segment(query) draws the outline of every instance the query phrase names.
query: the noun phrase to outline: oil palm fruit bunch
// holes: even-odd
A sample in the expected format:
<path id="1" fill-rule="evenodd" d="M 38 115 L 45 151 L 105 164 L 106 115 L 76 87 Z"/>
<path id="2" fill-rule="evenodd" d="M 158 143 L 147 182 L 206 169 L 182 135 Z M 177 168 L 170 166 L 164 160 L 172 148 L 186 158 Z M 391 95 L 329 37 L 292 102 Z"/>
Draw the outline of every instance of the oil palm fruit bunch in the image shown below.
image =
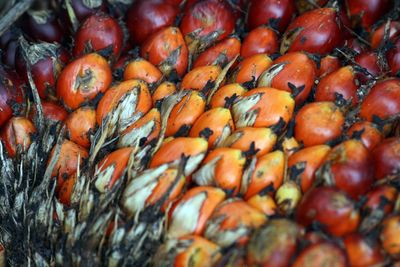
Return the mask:
<path id="1" fill-rule="evenodd" d="M 0 71 L 0 266 L 15 266 L 294 266 L 399 266 L 400 259 L 400 2 L 387 0 L 312 1 L 308 0 L 164 0 L 108 1 L 60 0 L 27 12 L 0 39 L 2 65 Z"/>

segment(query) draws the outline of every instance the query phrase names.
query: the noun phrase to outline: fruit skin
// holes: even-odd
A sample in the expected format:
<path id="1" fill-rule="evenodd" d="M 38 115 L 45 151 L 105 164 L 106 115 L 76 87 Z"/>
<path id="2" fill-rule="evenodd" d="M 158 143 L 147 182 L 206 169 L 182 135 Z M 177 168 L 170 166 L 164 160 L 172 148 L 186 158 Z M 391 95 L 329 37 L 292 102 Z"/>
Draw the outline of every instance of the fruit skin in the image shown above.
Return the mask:
<path id="1" fill-rule="evenodd" d="M 172 238 L 189 234 L 202 235 L 205 229 L 207 223 L 210 217 L 217 206 L 219 204 L 225 199 L 226 195 L 223 190 L 214 187 L 204 186 L 198 186 L 188 190 L 182 197 L 170 210 L 169 215 L 168 236 Z"/>
<path id="2" fill-rule="evenodd" d="M 302 266 L 313 267 L 327 266 L 338 267 L 344 267 L 348 266 L 346 255 L 344 251 L 335 244 L 325 241 L 323 241 L 309 246 L 302 251 L 295 260 L 292 266 L 295 267 L 304 267 Z"/>
<path id="3" fill-rule="evenodd" d="M 30 10 L 23 16 L 22 21 L 22 27 L 27 34 L 34 39 L 38 41 L 42 41 L 52 43 L 54 42 L 61 43 L 64 37 L 64 33 L 62 28 L 59 24 L 57 20 L 56 14 L 49 10 Z"/>
<path id="4" fill-rule="evenodd" d="M 159 68 L 165 75 L 169 75 L 174 72 L 182 77 L 185 73 L 188 65 L 188 49 L 181 32 L 177 27 L 167 27 L 156 32 L 150 36 L 141 46 L 141 57 L 147 60 Z"/>
<path id="5" fill-rule="evenodd" d="M 315 62 L 302 52 L 293 52 L 285 54 L 273 61 L 271 67 L 260 76 L 257 82 L 258 86 L 264 86 L 271 87 L 289 92 L 293 94 L 297 104 L 301 104 L 308 98 L 317 76 L 317 70 Z M 299 89 L 299 93 L 295 91 Z"/>
<path id="6" fill-rule="evenodd" d="M 88 52 L 99 52 L 106 49 L 112 48 L 112 53 L 109 54 L 116 60 L 120 55 L 123 44 L 123 34 L 122 30 L 117 21 L 113 18 L 109 16 L 104 13 L 97 13 L 92 15 L 86 19 L 77 32 L 75 36 L 75 45 L 73 51 L 73 55 L 76 57 L 81 55 L 85 53 L 88 46 L 93 50 Z"/>
<path id="7" fill-rule="evenodd" d="M 388 253 L 392 258 L 396 259 L 400 259 L 400 242 L 398 238 L 400 234 L 400 217 L 399 215 L 395 215 L 390 217 L 389 217 L 384 220 L 382 225 L 382 229 L 381 233 L 380 238 L 382 245 L 382 246 L 386 253 Z"/>
<path id="8" fill-rule="evenodd" d="M 258 54 L 263 53 L 268 54 L 272 54 L 278 51 L 278 38 L 276 32 L 270 28 L 263 26 L 251 30 L 243 41 L 241 48 L 240 55 L 244 58 Z"/>
<path id="9" fill-rule="evenodd" d="M 249 242 L 247 252 L 247 263 L 249 266 L 278 267 L 283 267 L 288 266 L 293 255 L 295 254 L 298 243 L 303 234 L 303 230 L 302 227 L 287 219 L 272 219 L 266 223 L 266 225 L 261 227 L 254 232 Z"/>
<path id="10" fill-rule="evenodd" d="M 315 101 L 333 101 L 337 100 L 340 94 L 343 99 L 349 101 L 350 99 L 353 106 L 357 104 L 358 100 L 357 93 L 358 86 L 355 79 L 355 72 L 351 66 L 345 66 L 327 75 L 320 80 L 317 86 L 315 93 Z"/>
<path id="11" fill-rule="evenodd" d="M 325 54 L 331 52 L 336 47 L 340 46 L 343 37 L 341 28 L 338 22 L 339 16 L 336 10 L 332 8 L 318 8 L 304 13 L 292 21 L 288 27 L 283 37 L 280 50 L 282 55 L 286 52 L 304 51 L 311 53 Z"/>
<path id="12" fill-rule="evenodd" d="M 94 108 L 88 107 L 83 107 L 76 110 L 70 114 L 68 118 L 65 122 L 67 129 L 67 134 L 70 140 L 86 148 L 89 148 L 91 143 L 90 139 L 90 135 L 94 133 L 96 125 L 96 112 Z"/>
<path id="13" fill-rule="evenodd" d="M 3 127 L 1 130 L 0 139 L 3 143 L 10 157 L 16 157 L 18 145 L 21 147 L 21 152 L 26 152 L 29 148 L 33 140 L 32 135 L 36 133 L 36 129 L 32 122 L 28 119 L 23 117 L 12 117 Z"/>
<path id="14" fill-rule="evenodd" d="M 384 33 L 386 25 L 384 22 L 381 26 L 374 30 L 371 34 L 371 47 L 375 49 L 379 47 L 382 43 L 384 38 Z M 390 41 L 394 41 L 400 34 L 400 22 L 396 21 L 391 21 L 389 25 L 389 39 Z"/>
<path id="15" fill-rule="evenodd" d="M 394 78 L 390 78 L 388 79 L 379 81 L 372 88 L 369 93 L 365 98 L 361 106 L 360 117 L 369 121 L 373 121 L 374 115 L 379 117 L 381 119 L 385 119 L 392 115 L 400 113 L 400 79 Z"/>
<path id="16" fill-rule="evenodd" d="M 0 116 L 0 127 L 6 122 L 13 116 L 15 112 L 19 113 L 22 106 L 17 108 L 17 110 L 14 110 L 14 104 L 21 105 L 24 99 L 24 94 L 22 90 L 22 83 L 16 73 L 11 72 L 7 71 L 0 66 L 0 111 L 1 109 Z"/>
<path id="17" fill-rule="evenodd" d="M 57 193 L 57 197 L 59 201 L 63 204 L 68 207 L 71 205 L 71 199 L 76 181 L 77 177 L 76 178 L 76 174 L 74 174 L 70 176 L 62 183 L 59 190 Z"/>
<path id="18" fill-rule="evenodd" d="M 375 176 L 377 179 L 381 179 L 387 176 L 399 174 L 400 168 L 400 138 L 392 137 L 382 141 L 380 144 L 378 144 L 372 152 L 373 159 L 375 163 Z"/>
<path id="19" fill-rule="evenodd" d="M 323 230 L 334 236 L 340 237 L 353 232 L 357 229 L 360 219 L 360 215 L 355 206 L 355 203 L 342 191 L 336 188 L 330 187 L 318 187 L 308 191 L 303 197 L 296 211 L 296 221 L 306 227 L 311 225 L 314 222 L 319 223 Z"/>
<path id="20" fill-rule="evenodd" d="M 348 137 L 358 139 L 362 142 L 367 149 L 371 151 L 372 150 L 383 140 L 384 136 L 381 130 L 378 129 L 378 126 L 371 122 L 367 121 L 362 121 L 354 123 L 350 128 L 349 128 L 347 133 Z"/>
<path id="21" fill-rule="evenodd" d="M 356 63 L 363 68 L 367 69 L 367 73 L 363 73 L 361 72 L 357 74 L 357 78 L 363 83 L 365 83 L 371 79 L 375 79 L 381 75 L 383 71 L 382 67 L 379 63 L 379 58 L 378 54 L 374 51 L 364 51 L 354 57 L 354 62 Z"/>
<path id="22" fill-rule="evenodd" d="M 180 25 L 180 28 L 188 43 L 192 42 L 193 37 L 189 37 L 190 34 L 194 33 L 194 39 L 198 39 L 205 37 L 214 32 L 218 32 L 216 40 L 220 41 L 233 32 L 235 24 L 235 20 L 230 7 L 224 1 L 212 0 L 203 0 L 195 3 L 185 12 Z"/>
<path id="23" fill-rule="evenodd" d="M 334 56 L 328 55 L 321 59 L 320 66 L 318 70 L 318 77 L 322 78 L 323 77 L 341 68 L 341 62 L 339 58 Z"/>
<path id="24" fill-rule="evenodd" d="M 250 30 L 267 23 L 272 24 L 277 23 L 277 28 L 280 32 L 284 31 L 292 18 L 295 11 L 295 5 L 293 0 L 249 0 L 249 11 L 247 19 L 247 23 Z"/>
<path id="25" fill-rule="evenodd" d="M 290 177 L 295 180 L 300 182 L 302 192 L 307 192 L 311 187 L 314 182 L 315 178 L 315 174 L 318 169 L 329 152 L 331 148 L 326 145 L 315 145 L 317 146 L 312 146 L 301 149 L 293 153 L 288 159 L 288 169 Z M 304 169 L 301 173 L 296 175 L 295 169 L 303 169 L 304 164 Z"/>
<path id="26" fill-rule="evenodd" d="M 387 0 L 366 0 L 368 1 L 362 0 L 347 0 L 345 2 L 348 13 L 352 21 L 353 26 L 360 26 L 366 28 L 364 29 L 369 29 L 379 18 L 381 16 L 388 11 L 391 5 L 391 1 Z"/>
<path id="27" fill-rule="evenodd" d="M 65 139 L 61 145 L 60 152 L 59 156 L 54 167 L 51 174 L 52 177 L 57 177 L 57 192 L 61 188 L 65 180 L 70 176 L 76 173 L 78 166 L 78 157 L 79 159 L 79 167 L 82 167 L 84 162 L 89 156 L 88 151 L 84 148 L 80 146 L 75 143 Z M 51 162 L 53 157 L 55 156 L 56 146 L 51 150 L 49 159 L 48 164 Z"/>
<path id="28" fill-rule="evenodd" d="M 272 60 L 267 56 L 269 55 L 265 54 L 257 54 L 248 57 L 241 61 L 235 69 L 233 76 L 233 82 L 238 83 L 244 83 L 257 80 L 261 74 L 265 71 L 271 66 Z"/>
<path id="29" fill-rule="evenodd" d="M 221 68 L 217 65 L 211 66 L 202 66 L 195 68 L 191 70 L 183 77 L 181 85 L 181 88 L 185 90 L 190 90 L 205 91 L 210 89 L 206 88 L 207 85 L 215 83 L 218 77 L 221 72 Z"/>
<path id="30" fill-rule="evenodd" d="M 91 53 L 74 60 L 65 67 L 59 76 L 56 87 L 57 96 L 63 103 L 67 109 L 74 110 L 83 104 L 92 100 L 100 93 L 104 93 L 109 87 L 112 81 L 112 75 L 111 70 L 106 60 L 101 56 L 95 53 Z"/>
<path id="31" fill-rule="evenodd" d="M 140 44 L 144 42 L 150 35 L 167 26 L 171 26 L 179 12 L 179 7 L 172 4 L 166 3 L 166 1 L 154 0 L 140 0 L 134 2 L 129 9 L 126 14 L 126 23 L 132 40 L 134 44 Z"/>
<path id="32" fill-rule="evenodd" d="M 219 64 L 221 67 L 226 64 L 233 60 L 235 56 L 240 54 L 241 48 L 241 43 L 239 39 L 235 37 L 227 37 L 206 50 L 199 55 L 194 62 L 192 69 L 201 66 Z"/>
<path id="33" fill-rule="evenodd" d="M 64 121 L 66 120 L 68 116 L 68 112 L 60 105 L 56 103 L 44 101 L 41 101 L 42 108 L 43 112 L 43 116 L 45 120 L 51 120 L 49 121 L 59 122 Z M 29 118 L 34 122 L 37 115 L 36 111 L 36 107 L 31 107 L 31 109 L 29 113 Z"/>
<path id="34" fill-rule="evenodd" d="M 349 235 L 344 238 L 344 243 L 350 265 L 355 267 L 372 266 L 383 263 L 384 257 L 381 251 L 381 246 L 374 240 L 369 239 L 361 234 L 357 233 L 354 233 Z"/>
<path id="35" fill-rule="evenodd" d="M 134 79 L 139 79 L 144 81 L 150 84 L 154 83 L 160 80 L 162 76 L 162 74 L 160 70 L 148 61 L 141 58 L 138 58 L 128 63 L 125 68 L 123 75 L 123 79 L 125 80 Z"/>
<path id="36" fill-rule="evenodd" d="M 305 147 L 324 144 L 329 141 L 331 141 L 341 136 L 342 132 L 342 128 L 345 119 L 343 114 L 337 106 L 332 102 L 313 102 L 308 104 L 307 104 L 300 109 L 296 116 L 295 131 L 294 135 L 297 140 L 303 143 Z"/>
<path id="37" fill-rule="evenodd" d="M 323 166 L 328 168 L 327 172 L 329 173 L 332 180 L 326 183 L 331 184 L 342 190 L 355 199 L 358 199 L 368 192 L 374 181 L 374 162 L 369 151 L 362 143 L 363 142 L 354 139 L 350 139 L 341 143 L 330 150 L 324 161 Z"/>

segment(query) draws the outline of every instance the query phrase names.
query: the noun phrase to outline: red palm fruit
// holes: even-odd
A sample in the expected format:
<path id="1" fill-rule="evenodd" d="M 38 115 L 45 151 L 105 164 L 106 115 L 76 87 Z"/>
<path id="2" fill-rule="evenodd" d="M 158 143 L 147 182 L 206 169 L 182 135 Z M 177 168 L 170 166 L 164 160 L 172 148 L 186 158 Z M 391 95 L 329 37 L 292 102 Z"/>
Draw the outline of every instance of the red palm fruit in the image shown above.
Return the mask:
<path id="1" fill-rule="evenodd" d="M 374 30 L 371 34 L 371 47 L 375 49 L 379 47 L 383 42 L 384 38 L 384 33 L 386 25 L 384 22 L 381 26 Z M 397 37 L 400 35 L 400 22 L 398 21 L 391 21 L 389 25 L 389 40 L 393 41 Z"/>
<path id="2" fill-rule="evenodd" d="M 268 216 L 271 216 L 277 214 L 278 210 L 278 208 L 275 202 L 274 198 L 267 194 L 256 194 L 247 200 L 247 203 L 254 208 L 258 210 Z"/>
<path id="3" fill-rule="evenodd" d="M 191 70 L 184 76 L 181 84 L 181 88 L 185 90 L 189 90 L 208 91 L 213 84 L 214 84 L 222 70 L 220 66 L 216 65 L 210 66 L 202 66 L 195 68 Z"/>
<path id="4" fill-rule="evenodd" d="M 359 54 L 366 51 L 367 49 L 366 45 L 364 43 L 360 42 L 360 40 L 356 38 L 348 38 L 350 39 L 346 39 L 344 43 L 344 46 L 351 49 Z"/>
<path id="5" fill-rule="evenodd" d="M 390 68 L 390 74 L 394 76 L 400 76 L 400 38 L 398 38 L 394 45 L 394 46 L 392 49 L 391 48 L 387 54 L 387 58 L 388 64 Z"/>
<path id="6" fill-rule="evenodd" d="M 59 191 L 57 193 L 57 197 L 60 202 L 66 206 L 69 207 L 71 203 L 71 200 L 74 189 L 75 184 L 77 179 L 76 174 L 74 174 L 65 179 L 65 180 L 60 187 Z"/>
<path id="7" fill-rule="evenodd" d="M 257 80 L 259 76 L 271 66 L 272 60 L 265 54 L 257 54 L 246 58 L 238 64 L 234 71 L 232 78 L 233 82 L 240 83 L 253 82 Z"/>
<path id="8" fill-rule="evenodd" d="M 247 263 L 249 266 L 278 267 L 282 267 L 289 266 L 292 256 L 294 256 L 296 252 L 297 246 L 304 230 L 297 224 L 287 219 L 274 219 L 269 221 L 266 225 L 258 229 L 253 233 L 248 245 L 247 254 Z"/>
<path id="9" fill-rule="evenodd" d="M 251 232 L 265 223 L 268 218 L 263 214 L 249 205 L 241 199 L 232 198 L 227 200 L 226 200 L 218 205 L 209 219 L 207 223 L 204 235 L 207 239 L 223 247 L 228 247 L 234 244 L 242 245 L 246 245 L 250 237 Z"/>
<path id="10" fill-rule="evenodd" d="M 223 143 L 227 137 L 231 134 L 234 129 L 234 125 L 231 113 L 229 109 L 223 108 L 215 108 L 209 110 L 205 112 L 196 120 L 191 129 L 189 135 L 191 137 L 202 137 L 208 140 L 209 147 L 212 148 L 217 146 Z"/>
<path id="11" fill-rule="evenodd" d="M 330 147 L 326 145 L 317 145 L 304 148 L 298 151 L 293 153 L 288 159 L 288 165 L 289 175 L 294 179 L 299 182 L 302 192 L 306 192 L 310 189 L 314 182 L 315 178 L 315 173 L 323 162 L 324 159 L 329 152 L 330 151 Z"/>
<path id="12" fill-rule="evenodd" d="M 176 86 L 175 84 L 171 82 L 166 81 L 162 83 L 155 89 L 155 90 L 152 95 L 153 106 L 155 106 L 162 101 L 167 97 L 175 93 L 176 91 Z"/>
<path id="13" fill-rule="evenodd" d="M 358 233 L 354 233 L 347 236 L 343 239 L 350 265 L 354 267 L 375 266 L 383 264 L 384 260 L 384 256 L 381 251 L 381 247 L 376 241 L 362 235 Z"/>
<path id="14" fill-rule="evenodd" d="M 150 35 L 167 26 L 170 26 L 174 23 L 175 19 L 179 12 L 179 8 L 177 5 L 171 4 L 165 1 L 157 0 L 140 0 L 134 2 L 131 6 L 127 12 L 126 17 L 126 22 L 132 41 L 136 44 L 140 44 L 144 42 Z"/>
<path id="15" fill-rule="evenodd" d="M 244 199 L 247 200 L 253 196 L 261 192 L 269 187 L 272 191 L 276 191 L 282 184 L 284 176 L 285 164 L 285 160 L 284 155 L 282 151 L 277 150 L 260 157 L 257 161 L 253 171 L 249 176 L 248 180 L 243 180 L 241 192 L 244 193 Z"/>
<path id="16" fill-rule="evenodd" d="M 188 43 L 190 43 L 195 39 L 199 40 L 207 37 L 216 34 L 216 40 L 222 40 L 234 31 L 235 23 L 235 19 L 229 5 L 223 1 L 213 0 L 204 0 L 202 1 L 198 1 L 192 5 L 189 9 L 185 11 L 180 26 L 180 28 Z"/>
<path id="17" fill-rule="evenodd" d="M 204 112 L 206 104 L 205 98 L 201 92 L 195 91 L 189 91 L 189 93 L 181 99 L 177 105 L 173 107 L 173 108 L 168 119 L 165 136 L 182 135 L 186 135 L 189 131 L 192 126 L 195 122 Z"/>
<path id="18" fill-rule="evenodd" d="M 65 139 L 61 145 L 60 152 L 57 160 L 52 172 L 51 177 L 57 177 L 57 188 L 59 189 L 67 178 L 72 175 L 76 173 L 79 167 L 83 165 L 84 161 L 89 155 L 87 150 L 71 141 Z M 55 146 L 52 150 L 49 157 L 48 164 L 51 162 L 55 154 L 57 147 Z"/>
<path id="19" fill-rule="evenodd" d="M 282 32 L 284 31 L 291 20 L 294 14 L 295 10 L 295 1 L 291 0 L 250 0 L 247 20 L 247 24 L 250 29 L 251 30 L 259 26 L 267 24 L 271 26 L 276 26 L 279 31 Z"/>
<path id="20" fill-rule="evenodd" d="M 352 106 L 356 105 L 358 101 L 357 96 L 357 90 L 358 88 L 354 70 L 351 66 L 345 66 L 327 75 L 320 80 L 316 88 L 315 95 L 315 101 L 334 101 L 342 98 L 347 101 L 351 100 Z"/>
<path id="21" fill-rule="evenodd" d="M 382 72 L 382 68 L 379 64 L 379 60 L 378 55 L 376 52 L 372 51 L 368 51 L 358 54 L 354 59 L 355 63 L 356 63 L 367 71 L 366 73 L 360 72 L 358 73 L 357 78 L 363 83 L 364 83 L 371 79 L 378 77 Z"/>
<path id="22" fill-rule="evenodd" d="M 362 143 L 363 142 L 354 139 L 350 139 L 339 144 L 329 151 L 324 161 L 322 169 L 324 174 L 330 175 L 329 180 L 325 182 L 342 190 L 355 199 L 357 199 L 369 191 L 374 181 L 374 163 L 369 151 Z"/>
<path id="23" fill-rule="evenodd" d="M 83 56 L 69 63 L 62 71 L 58 78 L 56 87 L 57 96 L 64 104 L 67 108 L 72 110 L 77 108 L 86 102 L 92 100 L 100 93 L 104 93 L 108 88 L 112 80 L 112 75 L 111 70 L 106 60 L 98 54 L 92 53 Z"/>
<path id="24" fill-rule="evenodd" d="M 264 26 L 260 26 L 250 31 L 243 41 L 240 53 L 243 58 L 263 53 L 268 54 L 272 54 L 278 51 L 278 45 L 279 47 L 278 38 L 276 32 L 270 28 Z"/>
<path id="25" fill-rule="evenodd" d="M 16 55 L 19 45 L 18 41 L 16 40 L 11 40 L 11 41 L 7 43 L 5 48 L 3 50 L 1 58 L 2 62 L 3 63 L 11 69 L 14 69 L 15 67 Z"/>
<path id="26" fill-rule="evenodd" d="M 349 128 L 347 133 L 348 137 L 352 138 L 356 138 L 360 140 L 364 145 L 370 151 L 383 140 L 384 136 L 381 130 L 378 129 L 378 126 L 371 122 L 367 121 L 362 121 L 354 123 L 350 128 Z"/>
<path id="27" fill-rule="evenodd" d="M 301 14 L 305 12 L 316 8 L 317 7 L 322 7 L 327 4 L 328 0 L 318 0 L 310 2 L 311 1 L 305 0 L 298 0 L 297 2 L 296 0 L 296 5 L 297 11 Z"/>
<path id="28" fill-rule="evenodd" d="M 116 59 L 119 57 L 123 44 L 123 32 L 117 21 L 113 18 L 104 13 L 97 13 L 87 18 L 76 33 L 73 52 L 74 57 L 90 52 L 103 52 L 109 57 Z"/>
<path id="29" fill-rule="evenodd" d="M 164 74 L 168 75 L 175 71 L 179 76 L 183 76 L 186 71 L 188 64 L 188 50 L 186 44 L 182 35 L 179 29 L 175 27 L 167 27 L 156 32 L 147 38 L 145 42 L 141 46 L 141 57 L 147 60 L 159 68 Z"/>
<path id="30" fill-rule="evenodd" d="M 295 97 L 296 103 L 301 103 L 305 101 L 309 95 L 317 77 L 317 70 L 316 65 L 313 60 L 308 57 L 305 53 L 297 52 L 292 53 L 288 53 L 280 57 L 274 61 L 272 66 L 259 77 L 258 82 L 258 87 L 272 87 L 280 90 L 284 90 L 292 93 Z"/>
<path id="31" fill-rule="evenodd" d="M 126 80 L 110 88 L 101 99 L 97 106 L 96 115 L 97 124 L 102 125 L 107 117 L 110 118 L 112 123 L 119 124 L 119 131 L 125 130 L 127 126 L 129 126 L 130 122 L 134 122 L 134 119 L 138 119 L 148 112 L 152 106 L 152 101 L 150 93 L 146 83 L 140 80 Z"/>
<path id="32" fill-rule="evenodd" d="M 165 165 L 158 168 L 146 170 L 132 179 L 129 180 L 123 191 L 121 201 L 122 206 L 129 216 L 135 216 L 143 211 L 147 208 L 156 206 L 163 212 L 181 193 L 186 181 L 185 177 L 175 168 L 169 168 Z"/>
<path id="33" fill-rule="evenodd" d="M 318 8 L 304 13 L 292 21 L 284 34 L 280 49 L 281 55 L 287 52 L 306 51 L 304 52 L 324 54 L 331 52 L 336 47 L 340 46 L 343 42 L 343 38 L 339 15 L 337 11 L 333 8 Z"/>
<path id="34" fill-rule="evenodd" d="M 391 78 L 377 82 L 363 101 L 360 112 L 360 117 L 361 117 L 369 121 L 373 120 L 375 115 L 381 119 L 385 119 L 392 115 L 400 113 L 400 79 Z"/>
<path id="35" fill-rule="evenodd" d="M 399 259 L 400 257 L 400 240 L 398 237 L 400 234 L 400 217 L 399 215 L 395 215 L 387 218 L 383 221 L 381 234 L 380 237 L 383 249 L 392 257 L 390 258 Z"/>
<path id="36" fill-rule="evenodd" d="M 158 81 L 162 78 L 162 74 L 160 70 L 151 63 L 148 61 L 141 58 L 137 58 L 126 65 L 123 76 L 124 80 L 135 79 L 139 79 L 144 81 L 150 84 L 154 83 Z"/>
<path id="37" fill-rule="evenodd" d="M 324 241 L 325 242 L 320 242 L 311 245 L 304 249 L 297 257 L 294 262 L 292 266 L 295 267 L 303 267 L 301 266 L 314 267 L 326 266 L 335 267 L 344 267 L 348 266 L 346 255 L 344 251 L 333 243 L 328 242 Z"/>
<path id="38" fill-rule="evenodd" d="M 118 147 L 138 147 L 149 144 L 152 141 L 158 138 L 160 134 L 161 128 L 161 115 L 159 111 L 155 108 L 153 108 L 141 118 L 139 119 L 120 134 L 118 142 Z"/>
<path id="39" fill-rule="evenodd" d="M 387 0 L 372 0 L 367 1 L 363 0 L 352 0 L 350 1 L 345 1 L 348 13 L 351 18 L 353 26 L 361 26 L 367 30 L 385 13 L 389 10 L 391 5 L 391 1 Z"/>
<path id="40" fill-rule="evenodd" d="M 85 19 L 99 11 L 106 12 L 107 10 L 107 6 L 106 1 L 102 0 L 93 1 L 77 0 L 72 0 L 70 1 L 69 2 L 71 7 L 78 21 L 79 22 L 83 22 Z M 62 21 L 66 21 L 67 25 L 66 26 L 70 27 L 71 22 L 69 16 L 68 18 L 68 13 L 67 8 L 65 4 L 65 2 L 59 1 L 62 2 L 61 7 L 60 13 Z"/>
<path id="41" fill-rule="evenodd" d="M 284 91 L 266 87 L 262 87 L 251 90 L 242 95 L 232 106 L 232 110 L 235 123 L 235 126 L 239 128 L 248 126 L 259 127 L 268 127 L 281 124 L 285 127 L 292 117 L 295 103 L 293 98 L 289 93 Z"/>
<path id="42" fill-rule="evenodd" d="M 367 196 L 367 201 L 363 208 L 370 213 L 376 210 L 380 210 L 384 212 L 385 215 L 391 213 L 394 207 L 396 201 L 399 194 L 398 190 L 394 187 L 389 185 L 379 185 L 368 192 Z"/>
<path id="43" fill-rule="evenodd" d="M 303 197 L 298 207 L 296 214 L 296 221 L 305 226 L 309 226 L 314 222 L 319 223 L 323 230 L 334 236 L 343 236 L 353 232 L 357 229 L 360 219 L 360 215 L 352 199 L 351 199 L 342 191 L 333 187 L 318 187 L 308 191 Z"/>
<path id="44" fill-rule="evenodd" d="M 95 172 L 94 176 L 95 182 L 94 181 L 95 186 L 99 192 L 103 193 L 112 188 L 115 183 L 123 176 L 126 169 L 133 150 L 134 149 L 129 147 L 127 148 L 121 148 L 112 152 L 104 157 L 96 166 Z"/>
<path id="45" fill-rule="evenodd" d="M 220 247 L 204 238 L 196 235 L 185 235 L 177 239 L 170 239 L 160 246 L 154 257 L 155 261 L 153 266 L 160 267 L 169 265 L 183 267 L 187 266 L 196 267 L 214 267 L 221 257 Z"/>
<path id="46" fill-rule="evenodd" d="M 321 145 L 333 140 L 341 136 L 345 119 L 343 114 L 337 106 L 332 102 L 315 102 L 304 105 L 299 111 L 296 116 L 296 120 L 294 134 L 295 138 L 306 146 Z"/>
<path id="47" fill-rule="evenodd" d="M 3 143 L 10 157 L 15 157 L 19 148 L 22 153 L 28 150 L 32 142 L 32 136 L 36 131 L 36 129 L 32 122 L 28 119 L 23 117 L 12 117 L 4 126 L 1 131 L 0 139 Z"/>
<path id="48" fill-rule="evenodd" d="M 27 34 L 37 41 L 42 41 L 50 43 L 55 43 L 53 42 L 61 43 L 64 37 L 64 33 L 62 28 L 59 24 L 56 16 L 52 11 L 48 10 L 29 10 L 22 19 L 22 27 L 25 33 Z"/>
<path id="49" fill-rule="evenodd" d="M 373 149 L 372 154 L 375 165 L 375 176 L 377 179 L 381 179 L 387 176 L 399 174 L 400 168 L 400 138 L 393 137 L 384 140 Z"/>
<path id="50" fill-rule="evenodd" d="M 217 43 L 213 46 L 207 49 L 201 53 L 196 59 L 193 64 L 192 68 L 196 68 L 201 66 L 212 65 L 216 65 L 223 66 L 233 60 L 236 56 L 240 54 L 241 44 L 240 40 L 235 37 L 228 37 L 223 40 Z"/>
<path id="51" fill-rule="evenodd" d="M 222 147 L 223 146 L 239 149 L 244 152 L 254 153 L 257 157 L 261 157 L 267 153 L 271 152 L 275 145 L 277 140 L 277 134 L 270 128 L 243 127 L 236 130 L 222 143 Z"/>
<path id="52" fill-rule="evenodd" d="M 66 120 L 68 116 L 68 112 L 60 105 L 52 102 L 41 101 L 42 108 L 43 112 L 43 116 L 45 120 L 51 120 L 49 121 L 59 122 L 64 121 Z M 33 121 L 34 121 L 37 115 L 36 106 L 32 106 L 30 111 L 29 114 L 29 118 Z"/>
<path id="53" fill-rule="evenodd" d="M 175 138 L 166 139 L 159 149 L 154 155 L 150 162 L 149 168 L 153 168 L 159 166 L 163 164 L 169 164 L 172 166 L 178 166 L 180 161 L 181 161 L 182 157 L 188 157 L 188 160 L 186 164 L 184 173 L 187 177 L 198 167 L 204 158 L 206 154 L 208 147 L 208 143 L 205 139 L 201 138 L 180 137 L 173 139 Z"/>
<path id="54" fill-rule="evenodd" d="M 318 77 L 323 77 L 341 68 L 341 62 L 339 58 L 334 56 L 328 55 L 321 59 L 320 66 L 317 73 Z"/>
<path id="55" fill-rule="evenodd" d="M 224 200 L 226 195 L 223 190 L 217 188 L 204 186 L 198 186 L 187 191 L 183 196 L 171 209 L 169 214 L 168 235 L 171 238 L 175 238 L 189 234 L 202 235 L 208 222 L 210 217 L 217 206 L 219 204 Z"/>
<path id="56" fill-rule="evenodd" d="M 222 107 L 229 108 L 238 97 L 242 95 L 247 91 L 244 87 L 237 83 L 230 83 L 232 84 L 228 84 L 221 87 L 212 95 L 210 103 L 210 108 Z"/>
<path id="57" fill-rule="evenodd" d="M 94 108 L 90 107 L 81 107 L 71 113 L 65 123 L 67 130 L 67 134 L 70 140 L 86 148 L 89 148 L 91 144 L 90 135 L 94 134 L 96 126 L 96 112 Z"/>
<path id="58" fill-rule="evenodd" d="M 20 105 L 22 104 L 24 99 L 24 95 L 22 89 L 22 83 L 19 79 L 15 73 L 7 71 L 0 67 L 0 111 L 1 109 L 0 116 L 0 126 L 1 126 L 12 117 L 14 113 L 20 113 L 21 109 L 22 109 Z"/>
<path id="59" fill-rule="evenodd" d="M 246 159 L 240 150 L 236 149 L 221 147 L 211 151 L 203 161 L 199 169 L 192 175 L 192 179 L 200 186 L 215 186 L 222 189 L 229 196 L 236 196 L 239 192 L 241 185 L 244 167 Z"/>
<path id="60" fill-rule="evenodd" d="M 56 100 L 55 92 L 56 82 L 62 70 L 69 60 L 69 53 L 64 48 L 57 44 L 41 43 L 36 44 L 33 44 L 18 50 L 15 65 L 16 70 L 20 76 L 24 78 L 25 82 L 28 84 L 27 64 L 29 65 L 34 83 L 37 88 L 39 95 L 42 99 Z M 31 57 L 33 53 L 36 57 Z M 26 50 L 23 53 L 22 50 Z"/>

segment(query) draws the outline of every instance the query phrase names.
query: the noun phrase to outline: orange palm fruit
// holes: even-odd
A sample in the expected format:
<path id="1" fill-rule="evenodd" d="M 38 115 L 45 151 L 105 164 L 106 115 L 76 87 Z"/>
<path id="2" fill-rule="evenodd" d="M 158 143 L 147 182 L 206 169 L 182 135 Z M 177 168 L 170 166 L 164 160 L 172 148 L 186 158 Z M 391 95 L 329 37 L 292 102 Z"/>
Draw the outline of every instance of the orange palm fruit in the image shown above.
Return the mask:
<path id="1" fill-rule="evenodd" d="M 129 62 L 125 68 L 123 76 L 124 80 L 137 79 L 142 80 L 150 84 L 157 82 L 160 80 L 163 74 L 162 73 L 158 68 L 148 61 L 144 59 L 140 58 L 138 58 L 134 60 L 130 62 Z"/>

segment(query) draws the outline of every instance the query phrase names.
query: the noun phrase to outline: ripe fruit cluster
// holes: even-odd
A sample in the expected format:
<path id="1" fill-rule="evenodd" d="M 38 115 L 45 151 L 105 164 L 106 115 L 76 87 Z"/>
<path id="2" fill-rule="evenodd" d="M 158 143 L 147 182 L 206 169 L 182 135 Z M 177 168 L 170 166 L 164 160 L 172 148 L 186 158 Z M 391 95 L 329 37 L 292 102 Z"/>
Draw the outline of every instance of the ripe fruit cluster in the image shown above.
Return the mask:
<path id="1" fill-rule="evenodd" d="M 0 37 L 3 64 L 0 68 L 0 169 L 4 174 L 0 195 L 6 204 L 0 204 L 0 252 L 10 264 L 25 264 L 27 259 L 39 265 L 180 266 L 379 266 L 400 264 L 400 2 L 385 0 L 312 1 L 304 0 L 168 0 L 98 1 L 68 0 L 59 2 L 45 10 L 29 10 L 15 26 Z M 32 226 L 43 231 L 43 236 L 30 232 Z M 20 225 L 28 225 L 28 239 L 21 238 L 27 230 Z"/>

